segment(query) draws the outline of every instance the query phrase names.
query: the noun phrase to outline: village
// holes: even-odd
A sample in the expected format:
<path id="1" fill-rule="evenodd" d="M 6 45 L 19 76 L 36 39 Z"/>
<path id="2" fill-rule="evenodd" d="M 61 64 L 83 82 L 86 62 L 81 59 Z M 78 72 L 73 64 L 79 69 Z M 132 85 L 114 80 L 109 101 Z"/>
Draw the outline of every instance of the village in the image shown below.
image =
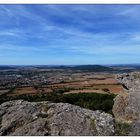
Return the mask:
<path id="1" fill-rule="evenodd" d="M 45 94 L 50 93 L 59 92 L 61 89 L 61 93 L 63 91 L 64 94 L 83 93 L 88 93 L 119 94 L 125 91 L 124 90 L 122 86 L 115 79 L 115 74 L 112 74 L 108 72 L 86 72 L 82 70 L 59 69 L 27 69 L 25 70 L 17 69 L 15 70 L 9 70 L 5 71 L 1 70 L 0 73 L 0 95 L 14 96 L 18 95 L 27 94 L 35 95 L 41 92 Z"/>

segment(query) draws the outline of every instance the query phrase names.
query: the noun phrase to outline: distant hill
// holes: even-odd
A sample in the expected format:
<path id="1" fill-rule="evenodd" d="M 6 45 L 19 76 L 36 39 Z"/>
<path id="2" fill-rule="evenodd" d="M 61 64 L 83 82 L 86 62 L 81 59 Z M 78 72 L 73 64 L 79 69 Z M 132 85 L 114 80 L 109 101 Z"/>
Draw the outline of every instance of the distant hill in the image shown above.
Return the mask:
<path id="1" fill-rule="evenodd" d="M 76 66 L 71 69 L 77 70 L 88 71 L 98 72 L 107 71 L 113 71 L 113 69 L 109 67 L 105 66 L 97 65 L 78 65 L 80 66 Z"/>
<path id="2" fill-rule="evenodd" d="M 93 72 L 91 71 L 96 72 L 109 71 L 113 71 L 113 68 L 107 66 L 95 65 L 82 65 L 70 66 L 63 65 L 59 66 L 43 66 L 35 67 L 41 69 L 41 68 L 52 69 L 64 69 L 77 70 L 86 71 Z"/>
<path id="3" fill-rule="evenodd" d="M 17 66 L 0 66 L 0 70 L 8 70 L 13 69 L 17 69 Z"/>
<path id="4" fill-rule="evenodd" d="M 105 65 L 107 66 L 99 65 L 35 65 L 25 66 L 11 65 L 7 66 L 1 65 L 0 68 L 0 70 L 16 70 L 14 69 L 23 70 L 27 70 L 48 69 L 56 69 L 60 70 L 58 69 L 71 70 L 79 71 L 92 72 L 119 72 L 121 73 L 126 72 L 139 71 L 140 69 L 140 65 L 111 65 L 109 66 Z"/>

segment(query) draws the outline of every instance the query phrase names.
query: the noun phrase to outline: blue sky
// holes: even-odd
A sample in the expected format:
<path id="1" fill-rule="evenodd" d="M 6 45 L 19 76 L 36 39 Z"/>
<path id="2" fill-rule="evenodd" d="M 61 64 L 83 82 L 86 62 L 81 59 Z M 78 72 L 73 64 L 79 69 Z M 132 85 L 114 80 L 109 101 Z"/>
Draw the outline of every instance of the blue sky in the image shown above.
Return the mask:
<path id="1" fill-rule="evenodd" d="M 19 65 L 54 64 L 99 64 L 128 64 L 139 63 L 140 57 L 140 5 L 0 5 L 0 65 Z"/>

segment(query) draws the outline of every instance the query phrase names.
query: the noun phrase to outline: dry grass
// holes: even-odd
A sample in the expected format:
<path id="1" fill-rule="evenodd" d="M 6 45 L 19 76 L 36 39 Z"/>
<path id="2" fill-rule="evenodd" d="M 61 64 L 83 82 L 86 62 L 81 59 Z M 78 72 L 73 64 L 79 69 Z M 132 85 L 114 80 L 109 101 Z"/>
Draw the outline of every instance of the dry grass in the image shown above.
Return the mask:
<path id="1" fill-rule="evenodd" d="M 102 90 L 104 89 L 108 89 L 110 92 L 111 93 L 119 94 L 120 93 L 124 93 L 125 92 L 122 86 L 120 85 L 96 85 L 92 87 L 95 88 Z"/>
<path id="2" fill-rule="evenodd" d="M 84 89 L 82 90 L 72 90 L 68 92 L 63 93 L 65 94 L 69 94 L 82 93 L 96 93 L 105 94 L 109 94 L 107 92 L 100 90 L 94 90 L 90 89 L 92 90 Z"/>
<path id="3" fill-rule="evenodd" d="M 9 93 L 9 97 L 11 94 L 13 96 L 27 94 L 36 94 L 37 92 L 37 90 L 33 87 L 24 87 L 20 88 L 16 88 L 10 95 Z"/>

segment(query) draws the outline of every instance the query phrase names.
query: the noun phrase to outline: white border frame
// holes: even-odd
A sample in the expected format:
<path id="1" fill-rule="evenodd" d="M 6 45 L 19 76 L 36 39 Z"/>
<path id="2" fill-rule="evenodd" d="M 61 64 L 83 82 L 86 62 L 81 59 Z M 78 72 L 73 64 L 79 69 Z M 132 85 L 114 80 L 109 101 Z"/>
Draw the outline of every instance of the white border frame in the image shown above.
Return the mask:
<path id="1" fill-rule="evenodd" d="M 140 0 L 0 0 L 0 4 L 140 4 Z"/>

